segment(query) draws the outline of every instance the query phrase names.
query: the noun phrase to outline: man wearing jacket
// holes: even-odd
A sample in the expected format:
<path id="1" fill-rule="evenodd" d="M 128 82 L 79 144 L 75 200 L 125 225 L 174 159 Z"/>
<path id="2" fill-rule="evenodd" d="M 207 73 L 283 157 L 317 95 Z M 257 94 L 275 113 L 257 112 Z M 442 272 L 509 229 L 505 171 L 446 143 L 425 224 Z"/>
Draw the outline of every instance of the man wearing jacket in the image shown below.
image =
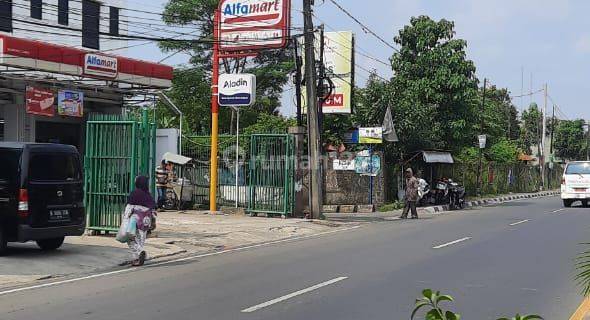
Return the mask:
<path id="1" fill-rule="evenodd" d="M 418 190 L 419 184 L 418 180 L 414 177 L 412 169 L 408 168 L 405 172 L 406 178 L 405 201 L 405 205 L 402 214 L 400 218 L 403 219 L 407 219 L 409 210 L 411 209 L 412 219 L 418 219 L 418 216 L 416 207 L 418 199 Z"/>

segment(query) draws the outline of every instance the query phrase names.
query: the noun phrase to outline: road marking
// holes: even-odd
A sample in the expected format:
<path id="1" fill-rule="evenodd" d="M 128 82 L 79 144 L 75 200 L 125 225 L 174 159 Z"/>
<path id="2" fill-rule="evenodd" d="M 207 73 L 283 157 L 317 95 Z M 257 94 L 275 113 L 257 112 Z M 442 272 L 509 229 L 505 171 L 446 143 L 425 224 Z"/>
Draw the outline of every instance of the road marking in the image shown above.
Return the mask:
<path id="1" fill-rule="evenodd" d="M 576 311 L 572 315 L 569 319 L 572 320 L 582 320 L 586 318 L 586 317 L 590 312 L 590 298 L 585 298 L 580 305 Z"/>
<path id="2" fill-rule="evenodd" d="M 433 249 L 439 249 L 456 244 L 462 242 L 466 241 L 471 239 L 471 237 L 467 237 L 463 238 L 453 241 L 443 244 L 433 247 Z"/>
<path id="3" fill-rule="evenodd" d="M 277 298 L 254 306 L 248 308 L 241 311 L 243 313 L 251 313 L 256 311 L 284 301 L 290 299 L 294 297 L 308 293 L 344 280 L 348 279 L 348 277 L 339 277 L 307 288 Z"/>
<path id="4" fill-rule="evenodd" d="M 243 251 L 256 248 L 265 247 L 287 242 L 291 242 L 328 235 L 353 230 L 360 228 L 362 226 L 354 226 L 346 228 L 324 232 L 316 234 L 279 240 L 230 249 L 214 252 L 202 254 L 166 261 L 146 265 L 146 266 L 138 268 L 130 268 L 102 273 L 70 279 L 52 282 L 43 284 L 0 291 L 0 296 L 32 290 L 56 286 L 76 282 L 126 273 L 134 271 L 145 270 L 146 268 L 150 268 L 182 262 L 229 253 Z"/>
<path id="5" fill-rule="evenodd" d="M 508 225 L 510 226 L 514 226 L 522 224 L 531 221 L 528 219 L 524 219 L 526 220 L 522 220 Z"/>
<path id="6" fill-rule="evenodd" d="M 560 208 L 562 209 L 555 210 L 550 213 L 556 213 L 561 212 L 565 210 L 564 208 Z"/>

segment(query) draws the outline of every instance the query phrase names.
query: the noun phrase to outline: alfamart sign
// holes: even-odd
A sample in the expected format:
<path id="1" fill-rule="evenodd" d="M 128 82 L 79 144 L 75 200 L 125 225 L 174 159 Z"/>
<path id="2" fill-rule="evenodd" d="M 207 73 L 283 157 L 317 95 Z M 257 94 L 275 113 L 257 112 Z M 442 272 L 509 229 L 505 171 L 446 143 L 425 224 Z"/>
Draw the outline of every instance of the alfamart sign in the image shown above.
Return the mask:
<path id="1" fill-rule="evenodd" d="M 218 89 L 218 102 L 220 106 L 233 106 L 237 107 L 244 106 L 249 106 L 253 104 L 256 98 L 256 77 L 252 74 L 223 74 L 219 76 Z"/>
<path id="2" fill-rule="evenodd" d="M 220 49 L 223 51 L 234 51 L 279 48 L 286 46 L 289 37 L 290 21 L 290 0 L 222 0 L 220 4 Z"/>
<path id="3" fill-rule="evenodd" d="M 84 73 L 87 75 L 91 75 L 113 79 L 117 77 L 118 71 L 118 62 L 117 58 L 94 54 L 95 53 L 89 53 L 85 55 Z"/>

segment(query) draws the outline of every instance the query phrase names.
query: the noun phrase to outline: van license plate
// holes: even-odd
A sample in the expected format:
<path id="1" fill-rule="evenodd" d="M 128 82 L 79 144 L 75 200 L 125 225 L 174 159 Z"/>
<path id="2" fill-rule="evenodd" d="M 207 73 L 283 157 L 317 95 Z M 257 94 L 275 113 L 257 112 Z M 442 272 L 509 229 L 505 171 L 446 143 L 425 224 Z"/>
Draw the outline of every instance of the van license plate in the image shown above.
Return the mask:
<path id="1" fill-rule="evenodd" d="M 70 215 L 68 210 L 51 210 L 49 214 L 49 220 L 52 221 L 69 221 L 70 219 Z"/>

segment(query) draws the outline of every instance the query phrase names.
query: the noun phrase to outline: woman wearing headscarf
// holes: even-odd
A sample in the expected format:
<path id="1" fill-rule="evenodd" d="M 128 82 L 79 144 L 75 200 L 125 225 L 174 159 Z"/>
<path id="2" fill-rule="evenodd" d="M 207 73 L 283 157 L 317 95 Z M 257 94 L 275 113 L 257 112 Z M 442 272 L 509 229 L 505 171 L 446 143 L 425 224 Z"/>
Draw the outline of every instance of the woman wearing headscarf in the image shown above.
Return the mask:
<path id="1" fill-rule="evenodd" d="M 144 247 L 148 232 L 152 225 L 152 221 L 155 214 L 156 204 L 154 199 L 149 191 L 149 179 L 144 176 L 138 176 L 135 180 L 135 188 L 128 197 L 128 201 L 123 215 L 123 219 L 129 219 L 134 216 L 135 216 L 137 223 L 136 233 L 134 238 L 127 242 L 131 253 L 133 267 L 134 266 L 140 266 L 144 264 L 146 257 L 146 252 L 144 251 Z"/>

